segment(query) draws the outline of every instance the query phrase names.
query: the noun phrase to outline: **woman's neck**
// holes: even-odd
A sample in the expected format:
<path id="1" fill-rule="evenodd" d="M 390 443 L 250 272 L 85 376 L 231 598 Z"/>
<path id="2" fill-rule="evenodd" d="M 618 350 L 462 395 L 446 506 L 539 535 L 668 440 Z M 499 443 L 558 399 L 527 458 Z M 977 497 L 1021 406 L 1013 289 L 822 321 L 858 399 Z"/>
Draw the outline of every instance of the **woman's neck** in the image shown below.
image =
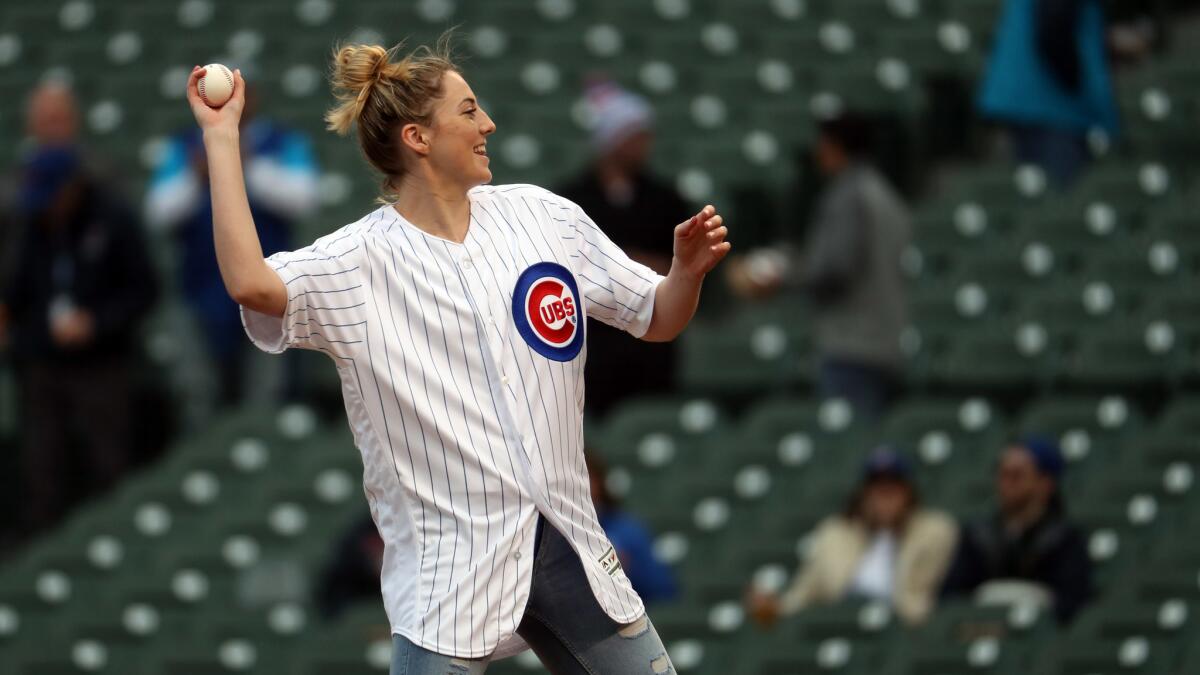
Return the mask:
<path id="1" fill-rule="evenodd" d="M 405 219 L 421 230 L 433 236 L 459 243 L 464 241 L 469 227 L 470 211 L 469 195 L 458 186 L 436 185 L 431 181 L 413 176 L 402 181 L 397 192 L 397 198 L 393 206 Z"/>

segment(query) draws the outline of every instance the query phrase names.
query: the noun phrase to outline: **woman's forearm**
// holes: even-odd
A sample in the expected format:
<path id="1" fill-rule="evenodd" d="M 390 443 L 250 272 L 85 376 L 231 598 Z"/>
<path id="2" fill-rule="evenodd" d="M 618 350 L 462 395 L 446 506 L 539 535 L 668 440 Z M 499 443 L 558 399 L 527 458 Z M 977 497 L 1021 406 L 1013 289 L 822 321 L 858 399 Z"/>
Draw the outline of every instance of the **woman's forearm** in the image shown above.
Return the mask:
<path id="1" fill-rule="evenodd" d="M 662 342 L 674 340 L 688 324 L 694 315 L 698 305 L 703 278 L 687 274 L 673 264 L 670 272 L 657 286 L 655 290 L 654 308 L 650 325 L 641 339 L 652 342 Z"/>
<path id="2" fill-rule="evenodd" d="M 281 280 L 265 262 L 247 198 L 240 155 L 240 141 L 236 130 L 217 129 L 204 132 L 204 143 L 208 161 L 213 214 L 214 242 L 220 271 L 228 293 L 237 302 L 258 311 L 278 316 L 283 314 L 286 304 L 286 290 Z"/>

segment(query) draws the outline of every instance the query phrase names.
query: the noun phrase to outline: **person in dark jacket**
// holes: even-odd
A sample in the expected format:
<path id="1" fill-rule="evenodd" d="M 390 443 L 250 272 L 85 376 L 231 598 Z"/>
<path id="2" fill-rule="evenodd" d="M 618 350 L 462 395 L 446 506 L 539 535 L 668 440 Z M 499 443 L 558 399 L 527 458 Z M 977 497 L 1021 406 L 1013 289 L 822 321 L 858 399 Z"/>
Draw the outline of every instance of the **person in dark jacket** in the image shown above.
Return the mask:
<path id="1" fill-rule="evenodd" d="M 1059 621 L 1068 624 L 1092 597 L 1092 566 L 1084 533 L 1068 518 L 1060 487 L 1065 464 L 1054 441 L 1033 436 L 1008 447 L 1001 456 L 996 475 L 997 512 L 979 521 L 962 525 L 958 548 L 942 588 L 943 596 L 966 595 L 993 581 L 1024 581 L 1045 592 Z"/>
<path id="2" fill-rule="evenodd" d="M 70 445 L 78 440 L 91 458 L 92 490 L 112 485 L 129 461 L 133 417 L 133 379 L 140 343 L 139 327 L 156 299 L 156 281 L 136 216 L 118 195 L 120 191 L 87 163 L 77 139 L 77 108 L 71 91 L 60 84 L 47 84 L 31 94 L 27 122 L 35 145 L 19 167 L 14 255 L 0 289 L 0 332 L 15 357 L 25 413 L 23 450 L 26 478 L 25 524 L 31 532 L 51 524 L 66 508 L 73 469 L 68 463 Z"/>
<path id="3" fill-rule="evenodd" d="M 651 107 L 644 99 L 605 80 L 590 84 L 585 97 L 595 123 L 591 133 L 595 159 L 582 173 L 555 191 L 575 203 L 598 222 L 605 224 L 605 234 L 635 260 L 663 274 L 669 269 L 672 255 L 668 224 L 678 220 L 678 214 L 695 212 L 671 185 L 658 179 L 649 171 L 648 162 L 653 139 Z M 590 414 L 602 414 L 621 399 L 638 394 L 669 392 L 673 390 L 675 351 L 674 342 L 640 343 L 631 347 L 620 331 L 592 320 L 588 324 L 587 407 Z M 616 371 L 623 373 L 621 378 L 610 377 Z"/>

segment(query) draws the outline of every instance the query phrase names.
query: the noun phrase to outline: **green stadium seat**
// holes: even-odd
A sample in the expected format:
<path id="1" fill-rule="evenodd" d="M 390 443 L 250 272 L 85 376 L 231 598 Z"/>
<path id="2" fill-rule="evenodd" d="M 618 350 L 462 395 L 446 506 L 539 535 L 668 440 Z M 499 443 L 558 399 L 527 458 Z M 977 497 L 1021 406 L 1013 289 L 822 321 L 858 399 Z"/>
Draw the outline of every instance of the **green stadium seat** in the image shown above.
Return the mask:
<path id="1" fill-rule="evenodd" d="M 879 33 L 879 49 L 881 53 L 894 54 L 903 54 L 910 65 L 924 77 L 974 77 L 981 73 L 985 56 L 972 41 L 972 35 L 965 25 L 953 22 L 940 22 L 924 21 L 907 26 L 886 27 Z"/>
<path id="2" fill-rule="evenodd" d="M 803 25 L 817 22 L 829 16 L 833 4 L 828 0 L 809 0 L 802 2 L 791 0 L 758 0 L 749 3 L 733 4 L 716 2 L 712 4 L 710 10 L 714 18 L 718 18 L 743 26 L 749 31 L 760 32 L 773 28 L 786 25 Z"/>
<path id="3" fill-rule="evenodd" d="M 1030 207 L 1042 204 L 1047 193 L 1047 181 L 1044 172 L 1031 165 L 996 164 L 984 166 L 950 177 L 942 190 L 943 198 L 947 204 L 977 203 L 989 211 L 996 209 L 1011 209 L 1015 206 Z"/>
<path id="4" fill-rule="evenodd" d="M 1081 282 L 1058 285 L 1052 288 L 1032 292 L 1023 299 L 1019 314 L 1027 319 L 1037 321 L 1051 330 L 1082 330 L 1114 325 L 1136 313 L 1140 307 L 1141 295 L 1136 288 L 1129 286 L 1118 286 L 1106 279 L 1088 279 Z"/>
<path id="5" fill-rule="evenodd" d="M 943 17 L 960 22 L 971 31 L 972 40 L 978 44 L 980 49 L 986 49 L 990 42 L 993 30 L 999 23 L 1003 2 L 999 0 L 943 0 Z"/>
<path id="6" fill-rule="evenodd" d="M 178 674 L 183 675 L 221 675 L 231 671 L 276 672 L 293 672 L 296 653 L 289 647 L 274 643 L 236 637 L 220 641 L 194 640 L 180 640 L 174 644 L 164 645 L 151 658 L 153 665 L 147 671 L 156 675 Z"/>
<path id="7" fill-rule="evenodd" d="M 790 397 L 775 397 L 761 400 L 745 413 L 743 424 L 744 452 L 754 457 L 771 458 L 776 470 L 806 471 L 815 466 L 828 469 L 830 474 L 837 474 L 840 469 L 852 467 L 869 449 L 870 431 L 855 421 L 852 409 L 844 401 L 833 399 L 822 402 Z"/>
<path id="8" fill-rule="evenodd" d="M 1006 241 L 1013 232 L 1018 212 L 1002 202 L 992 202 L 984 203 L 960 194 L 927 204 L 913 215 L 913 231 L 918 242 L 924 243 L 927 237 L 936 237 L 937 241 L 954 242 L 965 250 L 972 247 L 977 243 L 992 243 L 996 240 Z M 959 193 L 966 191 L 960 188 Z"/>
<path id="9" fill-rule="evenodd" d="M 1182 187 L 1170 167 L 1153 161 L 1147 161 L 1140 164 L 1130 163 L 1108 163 L 1096 165 L 1082 176 L 1074 189 L 1075 193 L 1084 197 L 1091 196 L 1098 200 L 1102 200 L 1121 208 L 1136 208 L 1163 202 L 1175 195 Z"/>
<path id="10" fill-rule="evenodd" d="M 964 645 L 948 646 L 942 641 L 906 641 L 893 652 L 888 664 L 882 672 L 891 675 L 920 675 L 926 673 L 974 673 L 1004 675 L 1022 671 L 1025 667 L 1022 651 L 1007 642 L 990 637 L 980 637 Z"/>
<path id="11" fill-rule="evenodd" d="M 1192 607 L 1182 599 L 1172 599 L 1159 603 L 1140 602 L 1118 596 L 1101 602 L 1085 610 L 1071 628 L 1069 633 L 1073 636 L 1104 640 L 1119 640 L 1132 635 L 1144 636 L 1149 639 L 1167 642 L 1176 637 L 1182 638 L 1195 628 L 1189 620 Z"/>
<path id="12" fill-rule="evenodd" d="M 1187 396 L 1174 399 L 1158 420 L 1158 428 L 1164 432 L 1183 435 L 1188 438 L 1195 438 L 1200 429 L 1200 397 Z"/>
<path id="13" fill-rule="evenodd" d="M 1191 274 L 1186 261 L 1188 251 L 1169 239 L 1156 237 L 1131 243 L 1117 248 L 1098 250 L 1089 254 L 1085 269 L 1087 275 L 1096 278 L 1109 279 L 1116 283 L 1138 286 L 1142 288 L 1163 287 L 1186 280 Z"/>
<path id="14" fill-rule="evenodd" d="M 919 399 L 900 404 L 889 413 L 882 431 L 883 438 L 898 445 L 915 463 L 914 475 L 919 485 L 930 494 L 939 494 L 965 477 L 978 477 L 981 463 L 995 456 L 1003 444 L 1007 425 L 1003 414 L 982 397 L 960 400 Z"/>
<path id="15" fill-rule="evenodd" d="M 811 355 L 802 316 L 781 316 L 771 312 L 749 308 L 733 321 L 718 321 L 708 324 L 695 322 L 684 337 L 680 364 L 682 384 L 690 391 L 723 396 L 758 393 L 766 389 L 784 387 L 808 381 Z"/>
<path id="16" fill-rule="evenodd" d="M 1061 250 L 1035 238 L 1012 245 L 996 244 L 976 250 L 962 251 L 956 262 L 959 275 L 978 282 L 989 288 L 998 287 L 1027 291 L 1037 284 L 1051 284 L 1062 279 L 1065 274 L 1065 256 Z"/>
<path id="17" fill-rule="evenodd" d="M 1119 672 L 1131 675 L 1147 675 L 1169 672 L 1169 665 L 1173 659 L 1171 651 L 1162 644 L 1134 635 L 1118 641 L 1096 640 L 1071 640 L 1051 645 L 1035 658 L 1032 672 L 1038 675 L 1073 675 L 1077 673 L 1110 672 Z"/>
<path id="18" fill-rule="evenodd" d="M 822 69 L 817 75 L 817 86 L 820 91 L 834 94 L 846 108 L 866 113 L 899 115 L 904 119 L 914 118 L 925 104 L 924 93 L 916 81 L 916 74 L 902 55 L 888 55 L 878 58 L 864 57 Z"/>
<path id="19" fill-rule="evenodd" d="M 1002 324 L 998 330 L 986 328 L 957 332 L 944 353 L 934 361 L 933 368 L 936 380 L 949 386 L 970 390 L 1009 391 L 1048 386 L 1057 380 L 1062 368 L 1062 355 L 1066 338 L 1065 331 L 1050 332 L 1038 322 L 1026 321 L 1013 326 Z"/>
<path id="20" fill-rule="evenodd" d="M 876 667 L 876 646 L 869 642 L 857 643 L 841 636 L 820 641 L 798 641 L 780 636 L 745 633 L 739 643 L 741 671 L 758 675 L 783 672 L 811 675 L 822 673 L 841 673 L 845 675 L 874 672 Z"/>
<path id="21" fill-rule="evenodd" d="M 915 628 L 915 635 L 921 642 L 966 647 L 982 639 L 993 639 L 1009 650 L 1016 649 L 1023 651 L 1054 638 L 1057 630 L 1053 613 L 1032 606 L 1014 605 L 979 605 L 963 600 L 942 601 L 936 610 L 923 625 Z"/>
<path id="22" fill-rule="evenodd" d="M 1026 408 L 1017 425 L 1018 433 L 1046 435 L 1058 439 L 1068 467 L 1067 478 L 1068 486 L 1087 479 L 1093 469 L 1102 470 L 1108 462 L 1117 457 L 1124 439 L 1129 438 L 1142 429 L 1144 423 L 1142 414 L 1137 407 L 1121 396 L 1114 395 L 1098 399 L 1085 397 L 1068 397 L 1048 398 L 1034 403 Z"/>
<path id="23" fill-rule="evenodd" d="M 913 287 L 909 300 L 910 311 L 914 323 L 923 331 L 942 333 L 964 331 L 971 327 L 994 323 L 1011 315 L 1014 289 L 996 286 L 987 287 L 973 280 L 961 280 L 954 284 L 942 284 Z"/>
<path id="24" fill-rule="evenodd" d="M 25 654 L 17 654 L 11 663 L 15 669 L 11 672 L 15 675 L 71 675 L 89 673 L 128 673 L 132 675 L 145 675 L 148 671 L 140 650 L 119 645 L 112 645 L 96 639 L 83 638 L 53 650 L 46 649 L 46 645 L 31 646 Z"/>
<path id="25" fill-rule="evenodd" d="M 1081 335 L 1081 342 L 1068 367 L 1067 374 L 1073 381 L 1084 385 L 1107 388 L 1142 388 L 1174 384 L 1186 358 L 1182 345 L 1176 341 L 1174 328 L 1166 321 L 1153 321 L 1148 323 L 1126 324 L 1109 332 Z"/>

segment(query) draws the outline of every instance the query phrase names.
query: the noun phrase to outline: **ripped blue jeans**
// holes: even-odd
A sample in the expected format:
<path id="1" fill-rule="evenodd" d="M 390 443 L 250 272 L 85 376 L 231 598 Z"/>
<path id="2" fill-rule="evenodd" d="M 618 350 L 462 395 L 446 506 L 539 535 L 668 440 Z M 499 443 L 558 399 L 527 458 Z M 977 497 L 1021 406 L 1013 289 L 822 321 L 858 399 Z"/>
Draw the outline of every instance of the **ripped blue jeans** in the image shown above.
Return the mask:
<path id="1" fill-rule="evenodd" d="M 616 624 L 601 608 L 590 591 L 584 571 L 575 552 L 558 531 L 539 518 L 533 576 L 529 601 L 517 632 L 530 646 L 548 670 L 555 675 L 674 675 L 675 671 L 661 641 L 647 615 L 627 625 Z M 402 636 L 394 635 L 391 675 L 480 675 L 486 671 L 490 658 L 470 659 L 452 658 L 421 648 Z"/>

